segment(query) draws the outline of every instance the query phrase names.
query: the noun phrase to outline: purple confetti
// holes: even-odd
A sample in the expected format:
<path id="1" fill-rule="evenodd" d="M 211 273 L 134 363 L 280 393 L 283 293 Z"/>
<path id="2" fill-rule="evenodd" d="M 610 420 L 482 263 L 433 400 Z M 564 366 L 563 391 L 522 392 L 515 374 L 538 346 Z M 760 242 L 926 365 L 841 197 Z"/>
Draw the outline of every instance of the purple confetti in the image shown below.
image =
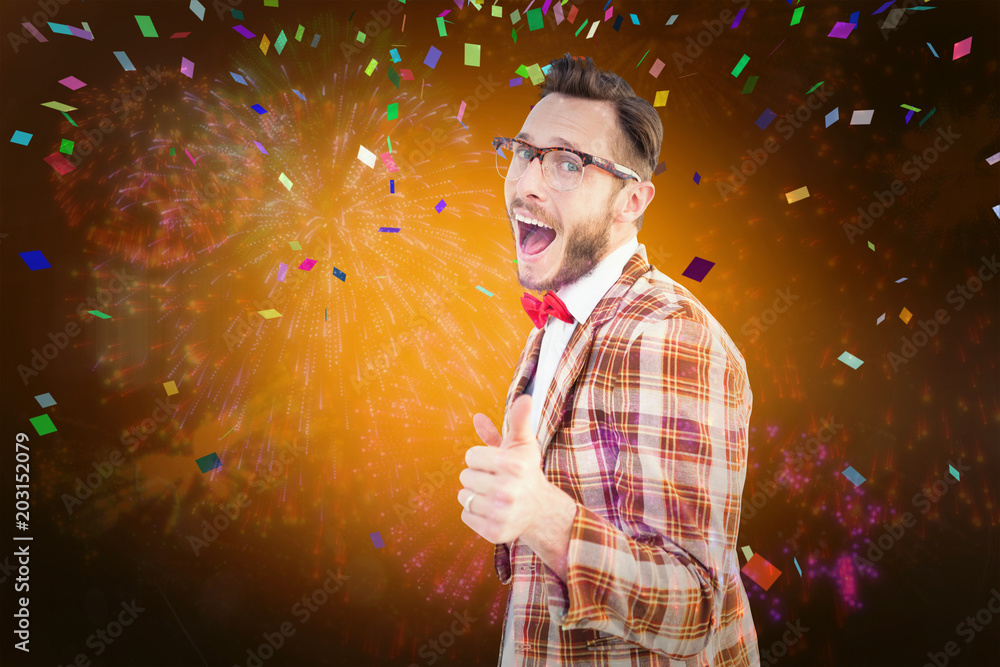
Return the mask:
<path id="1" fill-rule="evenodd" d="M 730 29 L 735 29 L 739 24 L 742 18 L 746 11 L 746 6 L 745 8 L 740 9 L 733 22 Z"/>

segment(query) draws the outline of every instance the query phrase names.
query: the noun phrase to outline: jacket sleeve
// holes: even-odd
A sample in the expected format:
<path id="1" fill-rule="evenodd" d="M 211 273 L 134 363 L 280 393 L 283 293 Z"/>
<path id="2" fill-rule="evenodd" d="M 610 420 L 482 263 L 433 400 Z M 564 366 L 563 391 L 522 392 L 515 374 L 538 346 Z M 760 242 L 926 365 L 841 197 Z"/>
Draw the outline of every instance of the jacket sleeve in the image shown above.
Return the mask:
<path id="1" fill-rule="evenodd" d="M 586 628 L 607 632 L 676 660 L 701 653 L 722 623 L 721 615 L 728 580 L 740 577 L 735 550 L 747 452 L 747 433 L 752 398 L 743 358 L 707 326 L 684 315 L 642 324 L 628 347 L 614 394 L 611 424 L 597 426 L 603 437 L 616 439 L 619 450 L 609 508 L 609 519 L 578 503 L 571 530 L 566 583 L 544 564 L 542 568 L 552 620 L 565 629 Z"/>

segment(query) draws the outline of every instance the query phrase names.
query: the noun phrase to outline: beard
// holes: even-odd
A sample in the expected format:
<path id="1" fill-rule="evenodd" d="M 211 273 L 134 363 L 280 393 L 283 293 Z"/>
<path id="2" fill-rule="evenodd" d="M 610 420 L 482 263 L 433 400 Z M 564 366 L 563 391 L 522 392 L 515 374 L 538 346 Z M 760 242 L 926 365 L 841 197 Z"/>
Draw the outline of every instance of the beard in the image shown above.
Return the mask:
<path id="1" fill-rule="evenodd" d="M 615 213 L 614 200 L 617 194 L 615 190 L 608 199 L 603 210 L 594 214 L 580 224 L 573 225 L 567 234 L 567 226 L 563 224 L 563 231 L 553 243 L 560 243 L 559 254 L 548 257 L 542 262 L 529 267 L 518 264 L 518 281 L 523 288 L 540 292 L 557 291 L 566 285 L 574 283 L 589 274 L 611 250 L 611 228 Z M 522 200 L 514 199 L 510 208 L 519 207 L 531 211 Z M 515 245 L 518 240 L 511 226 L 511 231 Z M 553 264 L 557 265 L 556 272 L 551 271 Z M 509 214 L 510 220 L 514 220 L 513 215 Z"/>

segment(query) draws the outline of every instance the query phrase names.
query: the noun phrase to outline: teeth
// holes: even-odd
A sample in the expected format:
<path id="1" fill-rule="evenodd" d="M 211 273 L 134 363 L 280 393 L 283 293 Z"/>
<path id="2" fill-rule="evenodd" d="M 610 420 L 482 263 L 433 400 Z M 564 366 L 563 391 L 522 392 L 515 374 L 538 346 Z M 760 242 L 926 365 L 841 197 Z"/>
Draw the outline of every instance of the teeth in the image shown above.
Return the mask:
<path id="1" fill-rule="evenodd" d="M 531 218 L 525 216 L 520 214 L 516 214 L 515 219 L 520 222 L 522 222 L 544 228 L 549 229 L 553 229 L 553 228 L 535 219 Z"/>

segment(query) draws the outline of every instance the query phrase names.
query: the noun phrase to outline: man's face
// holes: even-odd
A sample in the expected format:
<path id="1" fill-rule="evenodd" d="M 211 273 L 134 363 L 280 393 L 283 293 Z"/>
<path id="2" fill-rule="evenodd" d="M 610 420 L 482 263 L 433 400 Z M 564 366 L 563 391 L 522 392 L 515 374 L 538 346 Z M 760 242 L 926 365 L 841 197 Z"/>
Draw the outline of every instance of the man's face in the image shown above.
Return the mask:
<path id="1" fill-rule="evenodd" d="M 551 187 L 545 179 L 540 162 L 537 158 L 530 163 L 521 178 L 515 181 L 505 181 L 504 195 L 517 254 L 518 278 L 522 287 L 540 292 L 557 290 L 585 276 L 612 251 L 635 233 L 633 221 L 620 215 L 625 196 L 617 177 L 592 165 L 585 167 L 583 180 L 576 189 L 562 192 Z M 540 100 L 531 111 L 522 126 L 519 138 L 537 147 L 564 146 L 613 160 L 620 157 L 612 154 L 611 140 L 619 135 L 616 113 L 610 103 L 573 98 L 558 94 L 550 94 Z M 514 218 L 519 213 L 535 218 L 556 230 L 555 239 L 540 253 L 529 257 L 520 245 L 525 225 Z"/>

